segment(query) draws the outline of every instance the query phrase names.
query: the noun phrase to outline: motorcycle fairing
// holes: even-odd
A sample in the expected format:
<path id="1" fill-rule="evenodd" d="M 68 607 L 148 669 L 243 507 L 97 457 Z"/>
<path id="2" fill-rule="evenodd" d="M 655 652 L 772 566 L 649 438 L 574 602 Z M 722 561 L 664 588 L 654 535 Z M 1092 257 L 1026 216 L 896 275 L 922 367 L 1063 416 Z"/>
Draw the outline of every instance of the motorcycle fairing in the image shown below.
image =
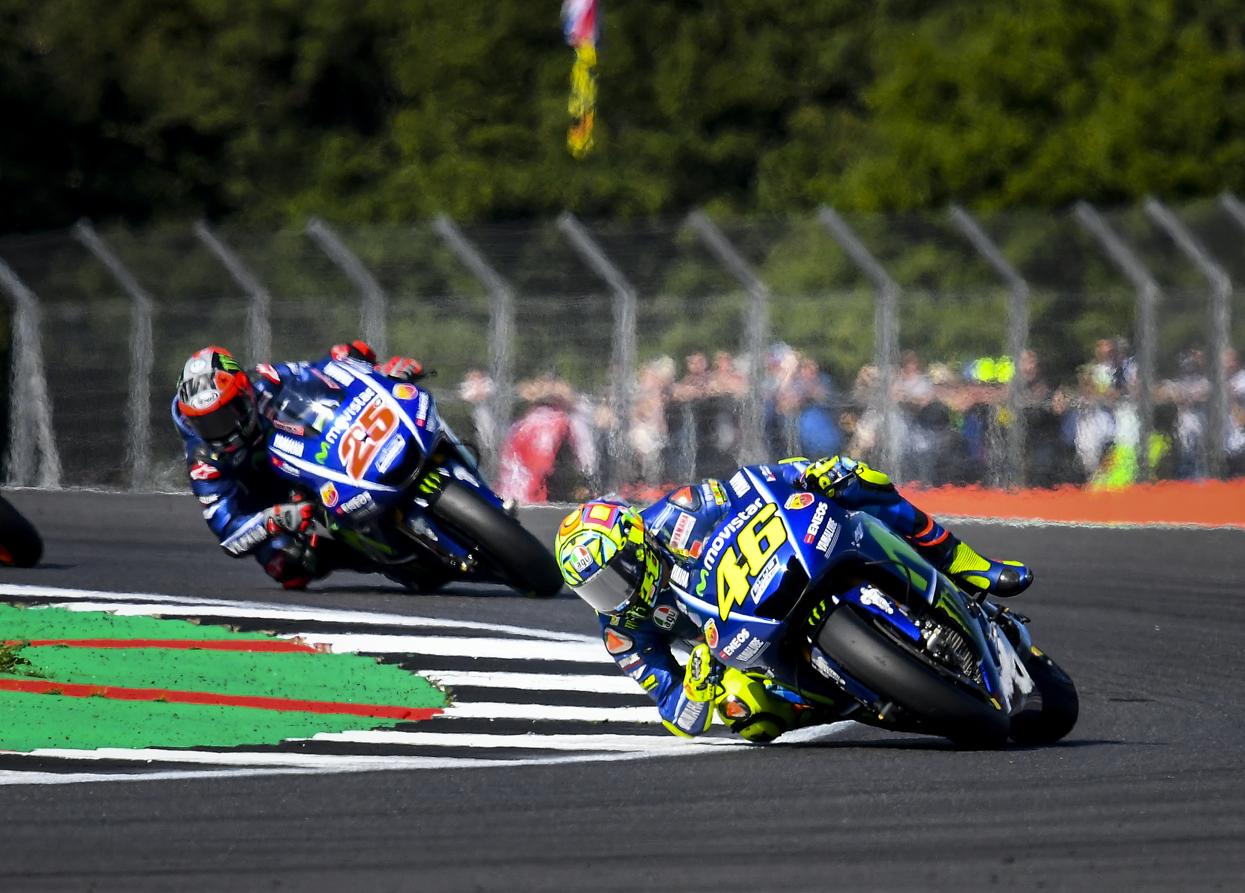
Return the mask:
<path id="1" fill-rule="evenodd" d="M 1005 698 L 998 653 L 985 634 L 984 616 L 910 545 L 881 522 L 866 513 L 849 511 L 820 495 L 804 491 L 781 479 L 770 479 L 759 466 L 743 468 L 728 481 L 733 508 L 707 538 L 702 556 L 687 565 L 674 585 L 689 614 L 698 620 L 717 659 L 738 669 L 765 668 L 780 682 L 795 683 L 802 663 L 790 654 L 788 620 L 804 591 L 831 585 L 826 605 L 834 611 L 847 604 L 891 626 L 898 635 L 916 644 L 923 640 L 914 616 L 928 612 L 952 623 L 971 639 L 976 653 L 988 659 L 981 661 L 983 684 L 989 697 Z M 858 580 L 839 586 L 830 575 L 866 567 L 877 577 L 878 586 Z M 853 680 L 843 688 L 867 703 L 878 700 L 866 687 Z M 804 571 L 798 590 L 790 586 L 794 568 Z M 841 667 L 826 663 L 834 673 L 849 679 Z"/>
<path id="2" fill-rule="evenodd" d="M 401 526 L 445 557 L 463 561 L 469 553 L 427 510 L 442 478 L 455 478 L 498 507 L 503 503 L 480 479 L 478 469 L 454 434 L 440 418 L 430 392 L 413 384 L 383 377 L 362 361 L 348 359 L 329 362 L 315 381 L 296 381 L 281 391 L 268 447 L 274 469 L 315 497 L 329 515 L 332 534 L 379 564 L 402 564 L 419 554 L 412 539 L 399 531 Z"/>

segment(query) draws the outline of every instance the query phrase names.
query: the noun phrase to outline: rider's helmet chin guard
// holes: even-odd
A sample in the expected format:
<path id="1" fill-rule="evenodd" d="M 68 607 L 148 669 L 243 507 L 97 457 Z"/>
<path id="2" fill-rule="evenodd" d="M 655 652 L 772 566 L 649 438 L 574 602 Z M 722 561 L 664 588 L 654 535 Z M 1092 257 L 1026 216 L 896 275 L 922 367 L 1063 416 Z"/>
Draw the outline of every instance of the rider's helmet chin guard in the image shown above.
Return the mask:
<path id="1" fill-rule="evenodd" d="M 191 429 L 218 452 L 233 453 L 255 442 L 260 431 L 255 395 L 249 378 L 228 350 L 218 346 L 210 346 L 195 352 L 187 361 L 178 382 L 177 391 L 178 408 Z"/>
<path id="2" fill-rule="evenodd" d="M 636 608 L 651 609 L 669 563 L 647 530 L 638 511 L 623 504 L 602 500 L 586 503 L 563 518 L 555 543 L 556 557 L 565 581 L 581 598 L 601 614 L 616 615 Z"/>

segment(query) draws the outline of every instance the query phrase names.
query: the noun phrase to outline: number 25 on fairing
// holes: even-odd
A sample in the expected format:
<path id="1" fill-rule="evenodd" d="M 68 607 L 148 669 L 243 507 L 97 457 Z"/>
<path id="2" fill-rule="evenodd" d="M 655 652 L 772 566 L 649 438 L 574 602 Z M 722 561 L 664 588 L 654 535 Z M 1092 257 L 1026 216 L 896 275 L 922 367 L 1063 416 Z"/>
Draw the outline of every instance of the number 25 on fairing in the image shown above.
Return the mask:
<path id="1" fill-rule="evenodd" d="M 339 457 L 348 474 L 353 478 L 361 479 L 380 448 L 397 426 L 396 414 L 378 398 L 364 408 L 359 417 L 342 438 L 338 450 Z"/>

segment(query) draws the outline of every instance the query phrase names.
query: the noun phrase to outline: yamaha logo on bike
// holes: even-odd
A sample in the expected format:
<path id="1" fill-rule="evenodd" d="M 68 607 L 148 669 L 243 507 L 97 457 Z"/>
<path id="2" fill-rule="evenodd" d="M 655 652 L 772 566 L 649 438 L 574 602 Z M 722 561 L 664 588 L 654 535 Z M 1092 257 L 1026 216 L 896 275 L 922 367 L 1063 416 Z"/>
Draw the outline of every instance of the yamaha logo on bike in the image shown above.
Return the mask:
<path id="1" fill-rule="evenodd" d="M 276 432 L 273 437 L 273 447 L 297 457 L 302 457 L 304 448 L 303 442 L 290 436 Z"/>

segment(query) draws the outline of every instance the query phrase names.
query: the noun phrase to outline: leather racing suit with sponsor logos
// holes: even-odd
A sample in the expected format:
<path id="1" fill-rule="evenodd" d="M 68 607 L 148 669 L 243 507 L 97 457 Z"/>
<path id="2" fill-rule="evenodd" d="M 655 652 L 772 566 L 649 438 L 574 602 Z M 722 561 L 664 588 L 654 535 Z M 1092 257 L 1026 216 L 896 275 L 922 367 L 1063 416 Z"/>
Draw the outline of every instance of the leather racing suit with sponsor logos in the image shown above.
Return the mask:
<path id="1" fill-rule="evenodd" d="M 330 355 L 314 362 L 297 362 L 258 365 L 250 374 L 259 411 L 260 432 L 252 444 L 231 453 L 218 452 L 189 427 L 174 397 L 171 410 L 174 423 L 182 437 L 192 491 L 202 505 L 203 516 L 225 552 L 234 557 L 253 555 L 269 575 L 283 584 L 297 574 L 296 568 L 285 568 L 282 559 L 295 540 L 283 531 L 272 532 L 265 523 L 268 509 L 291 500 L 292 486 L 272 470 L 267 445 L 274 423 L 264 411 L 287 384 L 321 379 L 324 367 L 335 358 Z M 334 568 L 328 554 L 320 554 L 317 576 L 322 576 Z M 340 567 L 343 550 L 332 551 Z"/>
<path id="2" fill-rule="evenodd" d="M 714 712 L 714 701 L 690 697 L 684 686 L 685 670 L 672 653 L 672 644 L 681 643 L 690 648 L 705 640 L 701 628 L 679 609 L 677 597 L 669 584 L 658 589 L 651 610 L 639 607 L 619 615 L 598 614 L 604 645 L 621 670 L 635 680 L 656 703 L 665 727 L 676 735 L 695 736 L 709 728 Z M 805 475 L 811 464 L 805 459 L 788 459 L 776 464 L 749 466 L 750 470 L 769 480 L 777 479 L 821 493 L 846 509 L 867 512 L 920 547 L 946 538 L 941 527 L 897 492 L 885 476 L 847 457 L 836 457 L 828 463 L 818 463 L 817 472 Z M 745 508 L 730 487 L 713 478 L 680 488 L 641 511 L 645 527 L 670 558 L 677 574 L 683 562 L 698 558 L 721 521 Z M 811 721 L 815 712 L 796 693 L 772 684 L 766 686 L 767 696 L 782 699 Z"/>

